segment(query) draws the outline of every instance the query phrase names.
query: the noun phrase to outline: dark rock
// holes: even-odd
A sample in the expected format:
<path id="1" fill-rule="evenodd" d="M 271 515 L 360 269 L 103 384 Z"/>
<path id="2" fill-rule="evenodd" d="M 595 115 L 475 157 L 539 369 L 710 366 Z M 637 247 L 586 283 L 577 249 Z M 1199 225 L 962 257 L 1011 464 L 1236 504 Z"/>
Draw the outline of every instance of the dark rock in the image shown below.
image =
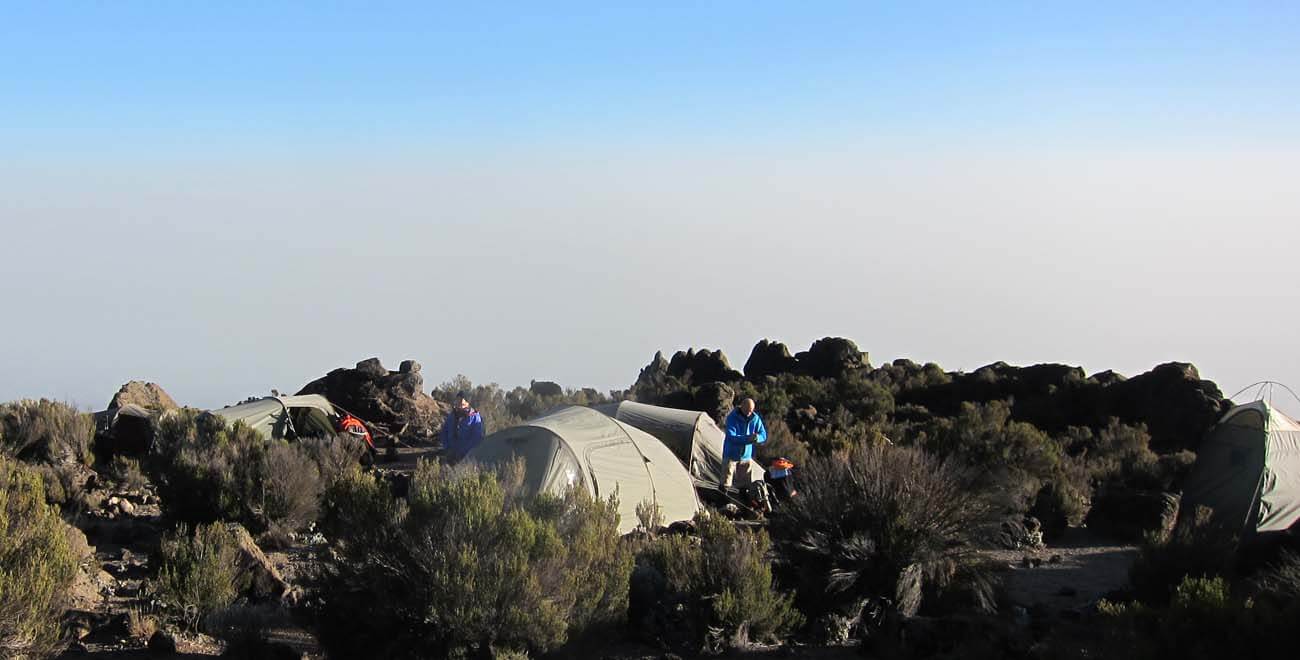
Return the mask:
<path id="1" fill-rule="evenodd" d="M 129 381 L 122 386 L 112 398 L 108 406 L 110 410 L 129 405 L 135 405 L 150 411 L 161 412 L 178 409 L 179 405 L 157 383 L 138 381 Z"/>
<path id="2" fill-rule="evenodd" d="M 798 361 L 793 357 L 785 344 L 764 339 L 755 345 L 743 368 L 745 377 L 754 380 L 768 376 L 775 376 L 795 372 L 798 366 Z"/>
<path id="3" fill-rule="evenodd" d="M 549 381 L 541 381 L 533 380 L 530 384 L 530 392 L 539 396 L 546 397 L 553 397 L 563 395 L 563 389 L 559 384 Z"/>
<path id="4" fill-rule="evenodd" d="M 278 570 L 257 545 L 245 528 L 238 524 L 229 524 L 228 528 L 235 533 L 239 546 L 239 562 L 240 572 L 248 578 L 249 595 L 256 600 L 275 600 L 283 598 L 291 593 L 290 585 L 282 578 Z"/>
<path id="5" fill-rule="evenodd" d="M 160 630 L 154 633 L 148 641 L 147 646 L 149 653 L 155 655 L 171 655 L 177 653 L 177 647 L 176 640 L 167 632 Z"/>
<path id="6" fill-rule="evenodd" d="M 1231 405 L 1213 382 L 1200 379 L 1197 369 L 1192 364 L 1172 362 L 1157 366 L 1149 372 L 1115 384 L 1107 388 L 1106 406 L 1108 415 L 1130 424 L 1142 423 L 1146 425 L 1152 439 L 1152 448 L 1160 453 L 1196 448 L 1205 434 Z"/>
<path id="7" fill-rule="evenodd" d="M 1108 488 L 1094 496 L 1092 506 L 1086 519 L 1087 526 L 1091 529 L 1119 540 L 1138 542 L 1146 532 L 1168 532 L 1172 530 L 1178 516 L 1180 497 L 1173 493 L 1134 490 L 1119 488 Z"/>
<path id="8" fill-rule="evenodd" d="M 337 405 L 369 422 L 381 425 L 395 433 L 400 432 L 404 435 L 425 438 L 433 436 L 440 430 L 447 408 L 424 392 L 420 364 L 410 360 L 404 361 L 401 371 L 388 372 L 376 357 L 358 362 L 355 369 L 335 369 L 323 377 L 305 385 L 297 394 L 321 394 Z"/>
<path id="9" fill-rule="evenodd" d="M 1077 596 L 1078 592 L 1076 588 L 1065 586 L 1060 588 L 1057 592 L 1057 596 L 1068 597 L 1072 597 Z"/>
<path id="10" fill-rule="evenodd" d="M 674 354 L 668 365 L 667 375 L 693 385 L 712 382 L 734 382 L 742 379 L 742 375 L 731 367 L 727 358 L 720 350 L 690 349 L 684 352 L 680 351 Z"/>
<path id="11" fill-rule="evenodd" d="M 840 378 L 856 370 L 869 367 L 868 357 L 866 353 L 859 350 L 857 346 L 852 340 L 835 337 L 827 337 L 814 342 L 808 350 L 795 355 L 799 371 L 815 378 Z"/>

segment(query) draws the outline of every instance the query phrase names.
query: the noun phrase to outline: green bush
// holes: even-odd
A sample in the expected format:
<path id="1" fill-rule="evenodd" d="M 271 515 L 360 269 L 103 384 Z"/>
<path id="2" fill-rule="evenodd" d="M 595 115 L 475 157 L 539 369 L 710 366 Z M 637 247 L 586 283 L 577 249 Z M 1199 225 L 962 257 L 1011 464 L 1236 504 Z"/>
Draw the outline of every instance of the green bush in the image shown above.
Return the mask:
<path id="1" fill-rule="evenodd" d="M 187 624 L 192 628 L 206 617 L 222 610 L 231 604 L 241 591 L 239 567 L 239 548 L 237 535 L 222 524 L 198 525 L 190 535 L 188 526 L 182 523 L 175 531 L 162 539 L 159 549 L 160 566 L 155 585 L 155 589 L 161 601 L 183 615 Z"/>
<path id="2" fill-rule="evenodd" d="M 240 522 L 254 532 L 297 530 L 312 522 L 318 514 L 322 486 L 317 459 L 323 455 L 311 445 L 269 440 L 241 423 L 229 426 L 218 416 L 190 410 L 163 417 L 147 464 L 166 513 L 175 519 L 190 523 L 203 523 L 221 520 Z"/>
<path id="3" fill-rule="evenodd" d="M 0 451 L 25 461 L 58 464 L 78 462 L 89 465 L 93 460 L 92 451 L 95 427 L 91 416 L 62 403 L 42 399 L 38 400 L 24 400 L 0 404 Z"/>
<path id="4" fill-rule="evenodd" d="M 1179 585 L 1187 578 L 1205 578 L 1229 575 L 1238 540 L 1230 533 L 1211 522 L 1211 510 L 1200 507 L 1169 533 L 1147 533 L 1139 547 L 1139 555 L 1130 569 L 1130 581 L 1139 600 L 1152 605 L 1162 605 L 1168 602 Z"/>
<path id="5" fill-rule="evenodd" d="M 513 466 L 498 474 L 467 466 L 454 469 L 422 461 L 412 478 L 406 499 L 394 499 L 387 484 L 355 470 L 337 481 L 327 492 L 323 531 L 334 540 L 338 560 L 329 564 L 321 618 L 323 640 L 334 654 L 412 657 L 441 657 L 471 653 L 518 651 L 545 652 L 556 648 L 572 636 L 621 618 L 626 610 L 627 582 L 631 569 L 630 552 L 619 542 L 616 502 L 592 500 L 584 491 L 571 491 L 565 498 L 521 496 L 522 466 Z"/>
<path id="6" fill-rule="evenodd" d="M 768 642 L 777 641 L 802 623 L 802 616 L 794 609 L 792 598 L 775 589 L 769 557 L 771 543 L 766 532 L 740 530 L 731 522 L 719 516 L 699 515 L 696 519 L 699 538 L 671 535 L 652 540 L 638 555 L 640 578 L 633 605 L 633 622 L 642 632 L 660 638 L 677 639 L 707 650 L 745 646 L 750 641 Z"/>
<path id="7" fill-rule="evenodd" d="M 53 651 L 59 640 L 59 619 L 67 592 L 75 576 L 77 559 L 69 545 L 65 524 L 60 517 L 57 508 L 46 504 L 44 486 L 38 473 L 0 455 L 0 655 L 7 657 L 43 657 Z"/>
<path id="8" fill-rule="evenodd" d="M 139 491 L 144 489 L 146 481 L 138 460 L 122 456 L 115 456 L 110 463 L 107 470 L 107 476 L 121 489 L 127 491 Z"/>
<path id="9" fill-rule="evenodd" d="M 942 461 L 918 449 L 881 445 L 859 448 L 829 457 L 815 458 L 803 469 L 801 495 L 786 504 L 781 515 L 772 520 L 771 532 L 799 585 L 797 596 L 800 609 L 810 616 L 832 613 L 855 615 L 864 600 L 875 599 L 902 613 L 914 614 L 922 603 L 922 592 L 938 595 L 957 587 L 982 586 L 977 549 L 993 525 L 993 508 L 976 487 L 977 476 L 951 462 Z M 976 592 L 982 605 L 990 602 L 991 596 L 986 589 Z"/>

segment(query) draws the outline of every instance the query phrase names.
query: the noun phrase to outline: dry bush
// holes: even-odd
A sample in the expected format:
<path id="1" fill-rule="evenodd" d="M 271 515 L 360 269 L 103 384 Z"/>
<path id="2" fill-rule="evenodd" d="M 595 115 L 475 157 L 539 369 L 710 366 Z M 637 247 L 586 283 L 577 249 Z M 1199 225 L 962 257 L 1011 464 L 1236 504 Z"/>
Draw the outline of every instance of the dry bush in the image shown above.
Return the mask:
<path id="1" fill-rule="evenodd" d="M 89 465 L 93 461 L 92 450 L 95 428 L 92 416 L 78 411 L 67 404 L 42 399 L 38 400 L 24 400 L 0 404 L 0 451 L 25 461 L 58 464 L 77 462 Z"/>
<path id="2" fill-rule="evenodd" d="M 794 608 L 792 599 L 775 588 L 769 559 L 770 541 L 766 532 L 741 530 L 722 517 L 701 515 L 695 518 L 700 537 L 669 535 L 653 539 L 638 553 L 631 608 L 632 621 L 642 635 L 710 651 L 745 647 L 751 642 L 777 642 L 802 623 L 802 618 Z"/>
<path id="3" fill-rule="evenodd" d="M 977 600 L 987 608 L 993 597 L 982 580 L 977 552 L 992 527 L 994 509 L 974 486 L 978 478 L 968 470 L 937 459 L 917 449 L 886 445 L 858 448 L 832 457 L 816 458 L 804 467 L 801 494 L 784 505 L 783 515 L 772 520 L 771 532 L 799 585 L 798 602 L 802 611 L 811 616 L 834 612 L 855 614 L 865 600 L 874 600 L 906 614 L 914 614 L 922 604 L 922 593 L 939 594 L 958 587 L 981 586 Z"/>
<path id="4" fill-rule="evenodd" d="M 44 488 L 40 474 L 0 455 L 0 656 L 37 658 L 52 653 L 59 640 L 59 619 L 68 591 L 75 576 L 77 559 L 70 547 L 65 524 L 60 517 L 57 508 L 46 504 Z"/>
<path id="5" fill-rule="evenodd" d="M 239 564 L 239 546 L 237 536 L 223 524 L 198 525 L 190 535 L 188 526 L 182 523 L 175 532 L 162 538 L 159 550 L 160 567 L 154 587 L 160 600 L 183 617 L 188 627 L 193 628 L 207 616 L 230 605 L 241 591 Z"/>
<path id="6" fill-rule="evenodd" d="M 413 476 L 405 499 L 394 499 L 387 484 L 354 470 L 329 488 L 322 528 L 336 543 L 337 560 L 327 567 L 321 635 L 333 654 L 411 657 L 445 657 L 452 654 L 516 651 L 546 652 L 561 645 L 571 636 L 621 618 L 626 609 L 626 586 L 631 567 L 630 553 L 619 543 L 616 502 L 592 500 L 584 491 L 573 491 L 564 498 L 520 496 L 513 477 L 466 466 L 454 470 L 423 461 Z"/>
<path id="7" fill-rule="evenodd" d="M 1156 606 L 1167 603 L 1180 583 L 1187 577 L 1199 578 L 1223 576 L 1230 573 L 1238 540 L 1232 533 L 1213 523 L 1211 509 L 1199 507 L 1186 517 L 1168 534 L 1156 532 L 1147 533 L 1140 545 L 1138 557 L 1130 569 L 1130 581 L 1139 600 Z"/>
<path id="8" fill-rule="evenodd" d="M 304 438 L 298 441 L 298 445 L 316 464 L 320 477 L 322 488 L 327 488 L 347 474 L 355 470 L 361 463 L 367 449 L 364 443 L 345 435 L 338 435 L 331 437 Z"/>
<path id="9" fill-rule="evenodd" d="M 146 479 L 138 460 L 119 455 L 114 457 L 108 467 L 107 472 L 108 477 L 114 482 L 119 489 L 129 492 L 138 492 L 143 490 L 146 484 Z"/>
<path id="10" fill-rule="evenodd" d="M 187 410 L 163 418 L 147 464 L 165 511 L 171 517 L 191 524 L 222 520 L 240 522 L 256 533 L 273 530 L 282 534 L 303 528 L 317 517 L 322 487 L 316 455 L 310 446 L 269 440 L 242 424 L 227 425 L 219 416 Z"/>

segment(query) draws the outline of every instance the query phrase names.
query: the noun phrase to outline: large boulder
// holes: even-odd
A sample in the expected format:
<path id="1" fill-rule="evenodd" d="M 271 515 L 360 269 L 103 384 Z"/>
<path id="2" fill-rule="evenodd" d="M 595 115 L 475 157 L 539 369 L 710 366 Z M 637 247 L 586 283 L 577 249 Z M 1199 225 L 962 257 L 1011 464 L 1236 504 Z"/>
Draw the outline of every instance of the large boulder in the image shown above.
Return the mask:
<path id="1" fill-rule="evenodd" d="M 163 412 L 179 409 L 179 405 L 157 383 L 140 381 L 129 381 L 123 385 L 112 398 L 108 406 L 109 410 L 121 408 L 128 405 L 135 405 L 150 411 Z"/>
<path id="2" fill-rule="evenodd" d="M 550 381 L 542 381 L 532 380 L 530 383 L 530 392 L 536 395 L 544 397 L 550 397 L 561 396 L 564 392 L 562 387 L 557 383 Z"/>
<path id="3" fill-rule="evenodd" d="M 237 523 L 232 523 L 227 526 L 235 535 L 239 548 L 238 562 L 240 575 L 249 586 L 249 596 L 258 601 L 277 600 L 292 597 L 293 593 L 292 588 L 252 538 L 245 528 Z"/>
<path id="4" fill-rule="evenodd" d="M 745 377 L 751 380 L 755 380 L 769 376 L 776 376 L 796 371 L 799 363 L 791 354 L 787 346 L 780 342 L 771 341 L 764 339 L 755 345 L 743 368 Z"/>
<path id="5" fill-rule="evenodd" d="M 420 364 L 412 360 L 403 361 L 398 371 L 388 371 L 376 357 L 357 362 L 355 369 L 339 368 L 304 386 L 297 394 L 320 394 L 339 406 L 369 422 L 378 424 L 404 436 L 429 437 L 436 434 L 447 411 L 446 407 L 423 391 L 423 381 Z"/>
<path id="6" fill-rule="evenodd" d="M 798 353 L 795 357 L 798 362 L 798 367 L 801 372 L 816 378 L 840 378 L 858 369 L 869 367 L 868 357 L 866 353 L 860 350 L 852 340 L 836 337 L 828 337 L 815 341 L 807 351 Z"/>
<path id="7" fill-rule="evenodd" d="M 1201 379 L 1195 366 L 1187 363 L 1171 362 L 1157 366 L 1148 372 L 1106 387 L 1105 408 L 1106 414 L 1129 424 L 1145 423 L 1151 436 L 1153 449 L 1163 453 L 1187 449 L 1195 450 L 1205 434 L 1231 405 L 1214 382 Z"/>
<path id="8" fill-rule="evenodd" d="M 693 385 L 714 382 L 734 382 L 742 379 L 742 374 L 731 368 L 728 360 L 721 350 L 690 349 L 675 353 L 668 365 L 667 374 L 672 377 L 680 379 Z"/>

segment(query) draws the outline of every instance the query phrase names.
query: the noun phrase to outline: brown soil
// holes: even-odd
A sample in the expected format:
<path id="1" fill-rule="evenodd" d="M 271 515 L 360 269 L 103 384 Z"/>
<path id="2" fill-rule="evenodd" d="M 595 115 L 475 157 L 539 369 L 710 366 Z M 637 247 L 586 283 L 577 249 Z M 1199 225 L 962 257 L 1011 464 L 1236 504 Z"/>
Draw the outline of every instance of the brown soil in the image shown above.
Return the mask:
<path id="1" fill-rule="evenodd" d="M 1045 606 L 1055 610 L 1072 610 L 1096 601 L 1110 592 L 1124 588 L 1128 580 L 1128 572 L 1137 554 L 1136 546 L 1118 544 L 1081 527 L 1068 529 L 1063 538 L 1040 550 L 997 550 L 988 552 L 988 556 L 1008 569 L 1003 575 L 1004 589 L 1011 602 L 1024 607 Z"/>

